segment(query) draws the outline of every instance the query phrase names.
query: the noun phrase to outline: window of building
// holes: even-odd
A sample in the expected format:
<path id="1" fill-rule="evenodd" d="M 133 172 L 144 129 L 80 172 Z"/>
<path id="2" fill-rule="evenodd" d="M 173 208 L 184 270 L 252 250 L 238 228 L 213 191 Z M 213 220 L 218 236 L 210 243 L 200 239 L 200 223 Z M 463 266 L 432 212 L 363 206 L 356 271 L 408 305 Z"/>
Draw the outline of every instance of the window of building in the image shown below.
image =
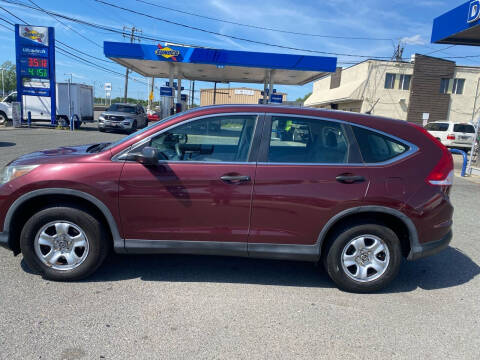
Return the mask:
<path id="1" fill-rule="evenodd" d="M 394 89 L 395 85 L 396 74 L 388 73 L 386 74 L 385 83 L 385 89 Z"/>
<path id="2" fill-rule="evenodd" d="M 463 94 L 464 85 L 465 83 L 465 79 L 455 79 L 453 80 L 453 84 L 452 93 L 455 94 Z"/>
<path id="3" fill-rule="evenodd" d="M 441 80 L 440 93 L 445 94 L 463 94 L 464 87 L 465 83 L 465 79 L 454 79 L 442 78 Z"/>
<path id="4" fill-rule="evenodd" d="M 308 163 L 331 164 L 340 164 L 347 163 L 349 155 L 352 151 L 349 150 L 351 146 L 349 142 L 343 124 L 325 120 L 290 117 L 273 117 L 272 124 L 271 137 L 268 158 L 268 162 L 279 163 Z"/>
<path id="5" fill-rule="evenodd" d="M 401 74 L 403 75 L 400 75 L 399 89 L 402 90 L 410 90 L 411 77 L 413 76 L 409 75 Z"/>

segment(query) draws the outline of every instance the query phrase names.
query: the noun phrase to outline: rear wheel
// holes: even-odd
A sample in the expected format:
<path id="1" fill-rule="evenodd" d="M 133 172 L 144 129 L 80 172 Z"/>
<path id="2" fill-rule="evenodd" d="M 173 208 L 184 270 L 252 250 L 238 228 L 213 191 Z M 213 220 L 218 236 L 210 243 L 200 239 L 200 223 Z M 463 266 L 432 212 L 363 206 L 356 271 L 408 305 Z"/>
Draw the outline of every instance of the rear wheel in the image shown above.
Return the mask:
<path id="1" fill-rule="evenodd" d="M 8 120 L 7 116 L 4 114 L 6 113 L 0 112 L 0 125 L 6 125 Z"/>
<path id="2" fill-rule="evenodd" d="M 400 242 L 396 234 L 389 228 L 383 225 L 372 223 L 352 226 L 337 233 L 327 253 L 325 260 L 326 270 L 333 281 L 343 290 L 362 293 L 380 290 L 389 284 L 397 276 L 402 257 Z"/>
<path id="3" fill-rule="evenodd" d="M 45 209 L 37 213 L 27 221 L 21 233 L 20 244 L 25 261 L 30 268 L 39 272 L 47 279 L 60 281 L 79 280 L 92 274 L 102 263 L 108 252 L 108 244 L 102 224 L 91 215 L 83 209 L 72 207 L 54 207 Z"/>

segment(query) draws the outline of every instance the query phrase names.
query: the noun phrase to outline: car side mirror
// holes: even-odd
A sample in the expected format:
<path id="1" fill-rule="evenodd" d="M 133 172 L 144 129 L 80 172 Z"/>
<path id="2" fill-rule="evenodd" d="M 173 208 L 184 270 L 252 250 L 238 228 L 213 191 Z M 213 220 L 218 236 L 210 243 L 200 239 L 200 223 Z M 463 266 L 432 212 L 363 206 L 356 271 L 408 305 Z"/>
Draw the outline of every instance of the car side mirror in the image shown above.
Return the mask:
<path id="1" fill-rule="evenodd" d="M 147 166 L 156 165 L 158 164 L 158 152 L 156 148 L 150 147 L 147 146 L 142 149 L 141 153 L 131 154 L 134 156 L 134 160 L 142 164 Z"/>

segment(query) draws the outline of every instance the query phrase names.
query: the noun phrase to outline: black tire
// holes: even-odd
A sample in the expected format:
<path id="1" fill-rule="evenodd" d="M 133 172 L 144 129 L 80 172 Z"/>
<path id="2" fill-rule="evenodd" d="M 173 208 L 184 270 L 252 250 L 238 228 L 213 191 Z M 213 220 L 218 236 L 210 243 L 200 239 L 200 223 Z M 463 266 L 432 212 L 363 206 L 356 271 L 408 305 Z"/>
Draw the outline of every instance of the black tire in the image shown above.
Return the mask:
<path id="1" fill-rule="evenodd" d="M 135 120 L 132 125 L 132 128 L 127 132 L 130 134 L 131 134 L 137 131 L 137 121 Z"/>
<path id="2" fill-rule="evenodd" d="M 0 111 L 0 125 L 7 125 L 8 119 L 5 113 L 4 113 Z"/>
<path id="3" fill-rule="evenodd" d="M 337 285 L 341 289 L 345 291 L 359 293 L 365 293 L 374 292 L 384 288 L 397 276 L 402 259 L 402 252 L 399 238 L 391 229 L 383 225 L 371 222 L 373 223 L 357 224 L 343 229 L 332 236 L 330 244 L 331 244 L 324 255 L 324 265 L 330 277 Z M 386 268 L 382 275 L 376 279 L 364 282 L 354 280 L 348 275 L 342 265 L 342 253 L 344 249 L 351 240 L 366 234 L 375 236 L 382 240 L 388 249 L 390 259 Z"/>
<path id="4" fill-rule="evenodd" d="M 97 129 L 101 132 L 105 132 L 105 129 L 103 128 L 99 128 Z"/>
<path id="5" fill-rule="evenodd" d="M 26 263 L 31 269 L 37 271 L 46 279 L 57 281 L 73 281 L 85 278 L 92 274 L 103 262 L 108 253 L 109 247 L 109 242 L 104 228 L 101 223 L 85 210 L 72 206 L 60 206 L 47 208 L 38 212 L 27 221 L 22 230 L 20 238 L 20 245 L 23 256 Z M 37 234 L 43 226 L 56 221 L 67 221 L 74 224 L 83 230 L 88 240 L 89 246 L 89 250 L 83 262 L 73 269 L 69 270 L 58 270 L 50 267 L 43 263 L 35 252 L 34 241 Z"/>

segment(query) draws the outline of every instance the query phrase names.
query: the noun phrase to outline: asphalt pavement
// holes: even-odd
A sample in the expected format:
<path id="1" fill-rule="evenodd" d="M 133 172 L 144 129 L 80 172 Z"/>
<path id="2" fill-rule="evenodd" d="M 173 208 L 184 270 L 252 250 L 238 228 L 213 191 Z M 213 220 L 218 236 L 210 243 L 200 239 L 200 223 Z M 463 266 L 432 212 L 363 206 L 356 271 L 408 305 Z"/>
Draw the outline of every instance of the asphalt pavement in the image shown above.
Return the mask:
<path id="1" fill-rule="evenodd" d="M 330 358 L 369 359 L 403 358 L 414 359 L 480 359 L 480 248 L 479 222 L 480 212 L 480 184 L 456 177 L 451 199 L 455 206 L 454 237 L 450 247 L 439 255 L 413 262 L 404 262 L 398 277 L 388 289 L 377 294 L 361 295 L 346 293 L 336 289 L 322 269 L 309 263 L 222 257 L 166 255 L 136 256 L 111 255 L 93 277 L 81 282 L 59 283 L 44 280 L 29 270 L 20 256 L 14 257 L 6 250 L 0 248 L 0 359 L 257 359 Z M 74 132 L 45 129 L 0 129 L 0 166 L 23 153 L 56 146 L 115 140 L 125 135 L 99 133 L 93 129 Z"/>

